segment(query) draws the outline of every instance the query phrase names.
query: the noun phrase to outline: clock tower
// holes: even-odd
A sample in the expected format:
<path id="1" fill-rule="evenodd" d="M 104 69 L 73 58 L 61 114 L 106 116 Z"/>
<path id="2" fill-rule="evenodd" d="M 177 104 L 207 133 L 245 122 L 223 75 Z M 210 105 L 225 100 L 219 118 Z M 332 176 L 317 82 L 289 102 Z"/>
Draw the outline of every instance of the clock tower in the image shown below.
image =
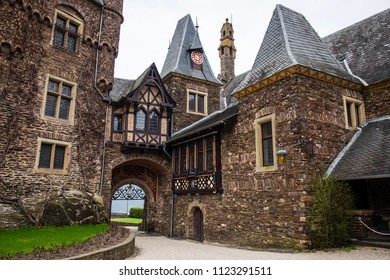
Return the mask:
<path id="1" fill-rule="evenodd" d="M 175 101 L 176 105 L 173 116 L 173 133 L 220 109 L 220 91 L 222 84 L 214 75 L 207 58 L 206 53 L 201 43 L 199 33 L 199 27 L 194 25 L 190 15 L 187 15 L 179 20 L 168 51 L 161 73 L 164 84 L 170 94 Z"/>
<path id="2" fill-rule="evenodd" d="M 234 32 L 233 28 L 232 23 L 229 23 L 228 17 L 220 30 L 221 36 L 220 41 L 220 45 L 218 49 L 219 53 L 221 69 L 221 72 L 218 77 L 223 83 L 227 83 L 231 79 L 235 77 L 234 65 L 236 56 L 236 49 L 234 43 Z"/>

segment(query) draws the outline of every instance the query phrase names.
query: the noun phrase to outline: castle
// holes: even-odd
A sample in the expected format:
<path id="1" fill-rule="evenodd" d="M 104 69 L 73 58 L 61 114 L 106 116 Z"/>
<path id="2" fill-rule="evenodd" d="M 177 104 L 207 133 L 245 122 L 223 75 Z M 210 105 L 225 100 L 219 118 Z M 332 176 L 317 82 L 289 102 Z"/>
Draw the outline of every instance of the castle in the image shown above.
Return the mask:
<path id="1" fill-rule="evenodd" d="M 358 198 L 356 213 L 368 223 L 380 224 L 388 218 L 390 171 L 388 135 L 390 131 L 390 61 L 388 57 L 389 9 L 321 39 L 308 21 L 299 13 L 281 5 L 276 6 L 252 69 L 236 76 L 234 66 L 236 55 L 233 25 L 227 20 L 222 25 L 218 50 L 221 63 L 221 71 L 217 78 L 212 71 L 197 28 L 188 14 L 178 21 L 161 73 L 153 63 L 136 80 L 114 79 L 113 68 L 118 46 L 122 1 L 85 1 L 89 5 L 79 5 L 77 1 L 9 1 L 0 2 L 1 23 L 18 22 L 0 35 L 2 79 L 0 94 L 1 116 L 0 162 L 1 188 L 0 204 L 1 226 L 6 227 L 31 223 L 22 213 L 34 213 L 33 218 L 43 224 L 94 222 L 99 219 L 99 204 L 109 213 L 112 196 L 124 184 L 135 184 L 145 191 L 145 229 L 164 235 L 217 243 L 259 248 L 270 247 L 305 247 L 310 245 L 307 226 L 308 208 L 311 200 L 310 187 L 315 176 L 324 174 L 350 183 Z M 91 213 L 86 217 L 50 206 L 52 202 L 63 199 Z M 356 223 L 355 234 L 364 234 Z"/>

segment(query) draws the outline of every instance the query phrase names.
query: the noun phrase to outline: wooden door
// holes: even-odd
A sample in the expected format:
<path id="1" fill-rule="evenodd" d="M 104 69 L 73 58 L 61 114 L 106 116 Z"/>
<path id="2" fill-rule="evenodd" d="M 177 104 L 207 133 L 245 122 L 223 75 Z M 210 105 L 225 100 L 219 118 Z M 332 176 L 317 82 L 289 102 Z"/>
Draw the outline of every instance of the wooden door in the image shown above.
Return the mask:
<path id="1" fill-rule="evenodd" d="M 194 212 L 194 222 L 193 235 L 193 239 L 200 242 L 203 242 L 203 215 L 201 210 L 197 207 Z"/>

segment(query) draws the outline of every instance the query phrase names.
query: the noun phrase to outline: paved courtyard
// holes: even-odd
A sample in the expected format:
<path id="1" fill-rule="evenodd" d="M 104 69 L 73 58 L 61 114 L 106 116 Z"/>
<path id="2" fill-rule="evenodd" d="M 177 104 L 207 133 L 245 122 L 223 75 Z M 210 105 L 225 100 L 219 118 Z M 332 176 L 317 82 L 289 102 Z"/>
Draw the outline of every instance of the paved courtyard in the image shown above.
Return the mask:
<path id="1" fill-rule="evenodd" d="M 141 234 L 137 234 L 136 239 L 136 253 L 128 259 L 143 260 L 390 260 L 390 249 L 386 249 L 369 247 L 358 247 L 352 250 L 340 250 L 329 252 L 315 252 L 293 253 L 248 250 L 225 247 L 211 244 L 203 244 L 188 240 L 182 240 L 172 239 L 161 236 L 150 236 Z"/>

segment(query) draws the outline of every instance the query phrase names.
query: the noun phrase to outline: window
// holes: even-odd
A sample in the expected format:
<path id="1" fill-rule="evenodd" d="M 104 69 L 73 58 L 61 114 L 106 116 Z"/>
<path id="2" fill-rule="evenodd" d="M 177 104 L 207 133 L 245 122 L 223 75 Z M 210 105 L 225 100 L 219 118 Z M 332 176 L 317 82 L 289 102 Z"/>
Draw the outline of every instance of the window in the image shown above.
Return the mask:
<path id="1" fill-rule="evenodd" d="M 117 115 L 114 115 L 113 118 L 113 131 L 116 132 L 121 132 L 122 130 L 122 117 Z"/>
<path id="2" fill-rule="evenodd" d="M 214 138 L 215 137 L 211 136 L 206 138 L 200 139 L 183 144 L 174 148 L 174 165 L 175 175 L 185 176 L 197 174 L 208 173 L 213 173 L 215 168 L 214 167 Z"/>
<path id="3" fill-rule="evenodd" d="M 152 111 L 149 115 L 149 132 L 153 134 L 157 134 L 159 131 L 159 119 L 158 114 L 154 111 Z"/>
<path id="4" fill-rule="evenodd" d="M 66 81 L 59 78 L 54 77 L 50 76 L 47 82 L 47 87 L 45 96 L 44 117 L 52 118 L 73 123 L 74 113 L 74 100 L 76 92 L 76 88 L 75 84 Z"/>
<path id="5" fill-rule="evenodd" d="M 344 96 L 343 98 L 345 111 L 345 118 L 346 128 L 351 129 L 356 129 L 358 126 L 363 124 L 365 120 L 365 114 L 364 105 L 362 101 L 348 97 Z"/>
<path id="6" fill-rule="evenodd" d="M 145 126 L 146 118 L 146 114 L 144 110 L 142 109 L 140 109 L 136 114 L 136 129 L 139 130 L 145 130 L 146 124 Z"/>
<path id="7" fill-rule="evenodd" d="M 177 194 L 200 193 L 222 193 L 221 179 L 221 162 L 219 146 L 217 142 L 219 138 L 218 134 L 211 134 L 213 135 L 203 136 L 195 140 L 191 140 L 187 142 L 180 143 L 173 145 L 173 156 L 172 158 L 173 164 L 172 168 L 173 172 L 173 192 Z"/>
<path id="8" fill-rule="evenodd" d="M 38 151 L 36 169 L 35 167 L 34 172 L 38 173 L 61 174 L 66 174 L 68 170 L 69 161 L 70 155 L 70 143 L 48 139 L 44 139 L 38 138 Z"/>
<path id="9" fill-rule="evenodd" d="M 77 45 L 78 39 L 81 35 L 82 25 L 81 21 L 75 19 L 75 18 L 71 17 L 63 12 L 57 11 L 56 16 L 54 27 L 52 43 L 55 46 L 63 48 L 71 52 L 77 52 Z"/>
<path id="10" fill-rule="evenodd" d="M 160 118 L 159 114 L 155 111 L 154 110 L 147 112 L 141 107 L 137 111 L 136 115 L 135 126 L 137 131 L 144 131 L 151 134 L 158 134 L 160 130 Z"/>
<path id="11" fill-rule="evenodd" d="M 274 115 L 269 115 L 271 116 L 266 116 L 255 120 L 255 124 L 256 154 L 256 166 L 258 171 L 269 171 L 275 169 L 275 140 Z"/>
<path id="12" fill-rule="evenodd" d="M 200 114 L 203 115 L 207 115 L 207 95 L 204 93 L 194 92 L 190 91 L 192 92 L 188 92 L 188 105 L 187 112 L 192 113 Z"/>
<path id="13" fill-rule="evenodd" d="M 274 164 L 273 151 L 272 127 L 272 122 L 267 122 L 262 124 L 261 125 L 261 132 L 262 140 L 261 138 L 262 145 L 263 165 L 264 166 L 271 166 Z"/>

